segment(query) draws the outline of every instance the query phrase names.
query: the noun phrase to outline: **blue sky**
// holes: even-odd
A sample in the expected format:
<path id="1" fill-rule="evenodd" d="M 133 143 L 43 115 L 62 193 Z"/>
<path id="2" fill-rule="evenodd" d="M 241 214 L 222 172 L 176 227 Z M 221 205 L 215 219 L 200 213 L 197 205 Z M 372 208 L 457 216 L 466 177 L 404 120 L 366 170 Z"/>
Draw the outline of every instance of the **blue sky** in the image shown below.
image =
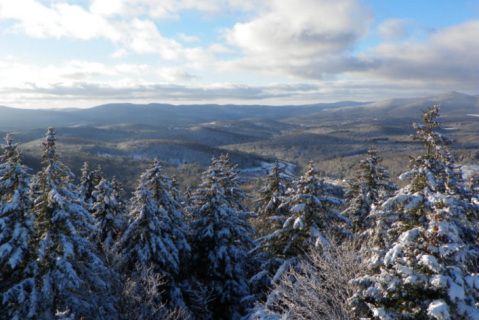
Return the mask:
<path id="1" fill-rule="evenodd" d="M 345 100 L 370 101 L 392 98 L 434 95 L 453 90 L 471 94 L 479 94 L 479 1 L 423 0 L 419 1 L 365 0 L 82 0 L 73 1 L 0 0 L 0 105 L 23 108 L 40 108 L 87 107 L 114 102 L 187 104 L 191 103 L 248 104 L 304 104 Z"/>

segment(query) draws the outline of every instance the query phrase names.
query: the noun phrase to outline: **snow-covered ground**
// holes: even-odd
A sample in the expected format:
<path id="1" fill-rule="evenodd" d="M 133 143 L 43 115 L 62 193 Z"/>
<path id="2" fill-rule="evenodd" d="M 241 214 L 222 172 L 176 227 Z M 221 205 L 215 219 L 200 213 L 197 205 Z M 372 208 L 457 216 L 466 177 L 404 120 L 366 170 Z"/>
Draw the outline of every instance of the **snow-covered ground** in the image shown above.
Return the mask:
<path id="1" fill-rule="evenodd" d="M 463 179 L 468 179 L 474 174 L 479 174 L 479 165 L 464 165 L 460 167 L 463 173 Z"/>
<path id="2" fill-rule="evenodd" d="M 241 170 L 241 175 L 246 178 L 254 178 L 262 176 L 266 176 L 271 170 L 274 166 L 274 163 L 262 162 L 261 161 L 261 166 L 258 167 L 248 168 Z M 279 166 L 283 171 L 285 175 L 290 176 L 294 176 L 293 172 L 296 166 L 295 164 L 290 163 L 283 161 L 278 161 Z"/>

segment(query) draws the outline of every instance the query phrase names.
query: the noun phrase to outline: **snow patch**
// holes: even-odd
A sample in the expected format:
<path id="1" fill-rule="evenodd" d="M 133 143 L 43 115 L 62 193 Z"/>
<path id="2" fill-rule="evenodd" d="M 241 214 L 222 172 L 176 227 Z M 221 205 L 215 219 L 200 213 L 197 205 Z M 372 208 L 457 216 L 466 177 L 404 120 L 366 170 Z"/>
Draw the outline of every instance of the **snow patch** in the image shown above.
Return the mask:
<path id="1" fill-rule="evenodd" d="M 433 317 L 438 320 L 446 320 L 451 319 L 450 316 L 449 309 L 445 301 L 441 300 L 433 300 L 435 301 L 431 302 L 428 308 L 428 315 Z"/>
<path id="2" fill-rule="evenodd" d="M 440 272 L 440 267 L 437 260 L 434 256 L 427 255 L 423 255 L 425 256 L 422 256 L 419 262 L 421 265 L 425 266 L 432 271 L 438 273 Z"/>

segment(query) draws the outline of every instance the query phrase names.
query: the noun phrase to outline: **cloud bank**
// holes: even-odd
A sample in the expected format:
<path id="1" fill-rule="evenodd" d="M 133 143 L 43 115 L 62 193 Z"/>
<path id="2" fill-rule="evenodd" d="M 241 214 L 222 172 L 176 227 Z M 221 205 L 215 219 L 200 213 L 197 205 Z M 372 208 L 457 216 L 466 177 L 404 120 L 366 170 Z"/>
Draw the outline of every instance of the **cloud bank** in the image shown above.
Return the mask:
<path id="1" fill-rule="evenodd" d="M 440 28 L 428 29 L 413 19 L 392 17 L 378 22 L 373 7 L 356 0 L 163 0 L 123 0 L 55 1 L 18 0 L 0 2 L 0 37 L 18 37 L 24 39 L 74 41 L 88 48 L 95 43 L 107 43 L 110 49 L 95 59 L 80 59 L 74 56 L 59 56 L 55 63 L 39 63 L 22 59 L 22 54 L 12 51 L 0 58 L 0 104 L 18 106 L 48 105 L 52 102 L 70 104 L 76 99 L 79 106 L 90 106 L 87 101 L 98 104 L 105 100 L 120 100 L 160 102 L 183 102 L 270 103 L 274 104 L 291 103 L 297 104 L 337 100 L 375 100 L 397 96 L 423 95 L 455 90 L 476 94 L 479 81 L 479 20 L 471 20 Z M 197 28 L 181 29 L 183 23 L 187 24 L 190 12 L 198 14 Z M 201 30 L 202 24 L 209 25 L 227 18 L 231 22 Z"/>

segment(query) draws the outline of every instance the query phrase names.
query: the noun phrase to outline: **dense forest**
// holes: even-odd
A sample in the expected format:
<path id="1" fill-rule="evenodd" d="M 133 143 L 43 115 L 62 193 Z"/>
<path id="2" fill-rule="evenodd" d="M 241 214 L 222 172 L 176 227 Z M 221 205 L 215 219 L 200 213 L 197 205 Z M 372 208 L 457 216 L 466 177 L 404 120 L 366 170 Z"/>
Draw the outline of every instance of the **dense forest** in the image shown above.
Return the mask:
<path id="1" fill-rule="evenodd" d="M 201 181 L 196 188 L 182 187 L 182 182 L 168 176 L 157 159 L 142 173 L 132 198 L 128 200 L 121 181 L 84 162 L 78 184 L 56 149 L 56 130 L 48 128 L 43 145 L 42 168 L 35 174 L 24 164 L 21 151 L 10 134 L 6 136 L 0 168 L 0 319 L 256 319 L 378 319 L 385 320 L 418 319 L 442 320 L 451 319 L 479 319 L 479 178 L 473 175 L 465 179 L 450 150 L 452 139 L 437 131 L 440 106 L 433 106 L 423 113 L 422 122 L 413 124 L 414 133 L 410 138 L 425 145 L 422 153 L 409 157 L 409 169 L 400 176 L 402 187 L 396 186 L 375 147 L 371 145 L 366 157 L 358 162 L 354 179 L 350 180 L 344 194 L 320 176 L 312 160 L 299 178 L 286 175 L 278 162 L 262 180 L 255 200 L 244 192 L 236 166 L 227 154 L 212 159 L 210 166 L 201 174 Z"/>

